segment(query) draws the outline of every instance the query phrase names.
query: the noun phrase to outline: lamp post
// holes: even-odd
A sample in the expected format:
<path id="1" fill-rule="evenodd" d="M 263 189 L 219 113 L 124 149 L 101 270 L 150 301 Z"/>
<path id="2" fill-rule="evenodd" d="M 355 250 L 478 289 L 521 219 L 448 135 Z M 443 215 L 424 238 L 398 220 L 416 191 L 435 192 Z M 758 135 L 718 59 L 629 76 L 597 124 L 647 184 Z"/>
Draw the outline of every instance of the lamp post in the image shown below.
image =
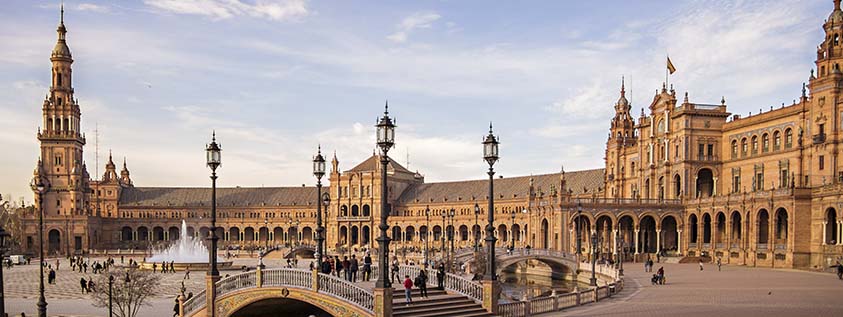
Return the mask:
<path id="1" fill-rule="evenodd" d="M 425 212 L 426 220 L 426 227 L 424 239 L 425 247 L 425 255 L 424 253 L 425 259 L 424 258 L 425 264 L 426 267 L 429 263 L 429 250 L 428 243 L 430 231 L 430 211 L 429 206 L 426 206 Z"/>
<path id="2" fill-rule="evenodd" d="M 325 160 L 321 153 L 321 145 L 318 146 L 317 155 L 312 159 L 313 167 L 313 174 L 317 179 L 317 212 L 316 227 L 317 234 L 316 238 L 317 242 L 317 266 L 318 270 L 321 270 L 322 264 L 323 248 L 322 243 L 325 239 L 321 237 L 324 230 L 322 226 L 322 209 L 319 201 L 322 195 L 321 191 L 322 187 L 321 179 L 325 174 Z"/>
<path id="3" fill-rule="evenodd" d="M 449 254 L 449 261 L 450 271 L 453 272 L 455 268 L 454 248 L 455 232 L 454 218 L 455 216 L 455 211 L 452 207 L 450 210 L 449 216 L 450 224 L 448 232 L 449 234 L 450 249 Z"/>
<path id="4" fill-rule="evenodd" d="M 619 259 L 619 275 L 623 277 L 623 264 L 625 253 L 625 249 L 624 251 L 625 244 L 623 235 L 619 233 L 620 254 Z"/>
<path id="5" fill-rule="evenodd" d="M 479 204 L 475 203 L 474 208 L 475 221 L 474 226 L 472 229 L 472 233 L 474 242 L 474 251 L 475 253 L 479 251 L 479 241 L 480 234 L 479 230 L 475 230 L 479 228 L 478 219 L 480 212 Z"/>
<path id="6" fill-rule="evenodd" d="M 582 223 L 581 219 L 582 219 L 581 215 L 582 211 L 582 205 L 581 203 L 577 203 L 577 213 L 576 234 L 577 241 L 576 243 L 577 251 L 576 249 L 576 254 L 578 257 L 581 253 L 582 247 L 581 249 L 582 244 L 581 231 Z"/>
<path id="7" fill-rule="evenodd" d="M 499 158 L 499 143 L 496 137 L 493 133 L 491 122 L 490 125 L 489 134 L 484 138 L 483 145 L 484 158 L 489 166 L 488 174 L 489 178 L 489 192 L 487 213 L 488 221 L 486 228 L 486 245 L 488 252 L 487 268 L 483 279 L 487 281 L 497 281 L 495 259 L 495 245 L 496 239 L 494 235 L 494 188 L 493 181 L 494 171 L 493 166 Z"/>
<path id="8" fill-rule="evenodd" d="M 32 190 L 36 192 L 38 196 L 39 214 L 39 257 L 40 261 L 39 266 L 40 273 L 39 284 L 39 299 L 37 303 L 39 317 L 47 317 L 47 303 L 45 298 L 44 277 L 44 265 L 45 261 L 44 257 L 43 230 L 44 207 L 43 204 L 43 196 L 48 190 L 50 185 L 37 174 L 33 179 L 30 185 L 31 185 Z"/>
<path id="9" fill-rule="evenodd" d="M 318 221 L 317 228 L 317 252 L 325 252 L 325 240 L 324 233 L 325 229 L 321 222 L 322 221 Z M 322 194 L 322 203 L 326 213 L 330 205 L 330 194 L 326 192 Z M 324 257 L 323 253 L 319 253 L 318 255 L 320 259 Z"/>
<path id="10" fill-rule="evenodd" d="M 441 244 L 440 251 L 443 259 L 445 259 L 445 250 L 446 252 L 445 245 L 446 237 L 447 233 L 446 220 L 447 215 L 446 214 L 446 210 L 442 209 L 440 213 L 442 218 L 442 228 L 440 236 Z"/>
<path id="11" fill-rule="evenodd" d="M 9 240 L 10 234 L 0 226 L 0 260 L 4 259 L 5 254 Z M 3 275 L 2 272 L 3 261 L 0 261 L 0 316 L 5 316 L 5 303 Z"/>
<path id="12" fill-rule="evenodd" d="M 212 135 L 212 142 L 206 148 L 206 152 L 207 166 L 211 169 L 212 173 L 210 177 L 212 181 L 211 212 L 210 237 L 209 260 L 210 264 L 206 278 L 206 288 L 207 304 L 206 304 L 208 315 L 212 317 L 216 315 L 215 304 L 215 300 L 216 294 L 215 289 L 215 285 L 219 277 L 219 273 L 217 263 L 217 244 L 218 238 L 216 235 L 216 181 L 217 179 L 216 170 L 221 164 L 221 149 L 215 140 L 215 131 Z"/>
<path id="13" fill-rule="evenodd" d="M 510 249 L 513 250 L 514 250 L 515 246 L 514 237 L 514 232 L 515 217 L 516 213 L 513 211 L 511 214 L 511 218 L 510 237 L 510 243 L 511 241 Z"/>
<path id="14" fill-rule="evenodd" d="M 388 251 L 390 240 L 386 231 L 389 229 L 388 220 L 388 211 L 387 198 L 388 194 L 387 177 L 387 166 L 389 162 L 388 151 L 394 144 L 394 133 L 395 125 L 388 114 L 388 103 L 385 107 L 384 115 L 381 117 L 376 125 L 376 131 L 377 144 L 381 150 L 381 180 L 380 201 L 381 205 L 380 212 L 380 222 L 379 227 L 381 234 L 378 239 L 379 247 L 379 264 L 381 267 L 379 276 L 376 282 L 376 288 L 390 288 L 391 284 L 387 267 L 388 263 Z"/>
<path id="15" fill-rule="evenodd" d="M 109 317 L 113 317 L 113 299 L 112 292 L 114 280 L 114 276 L 113 275 L 109 275 L 108 282 L 108 301 Z"/>
<path id="16" fill-rule="evenodd" d="M 590 281 L 590 286 L 597 286 L 597 281 L 595 273 L 596 267 L 596 260 L 597 250 L 596 246 L 598 242 L 597 240 L 598 240 L 596 232 L 593 232 L 591 236 L 592 256 L 592 269 Z"/>
<path id="17" fill-rule="evenodd" d="M 266 229 L 265 242 L 265 252 L 268 252 L 268 248 L 270 232 L 269 233 L 268 222 L 268 216 L 264 221 L 264 228 Z"/>

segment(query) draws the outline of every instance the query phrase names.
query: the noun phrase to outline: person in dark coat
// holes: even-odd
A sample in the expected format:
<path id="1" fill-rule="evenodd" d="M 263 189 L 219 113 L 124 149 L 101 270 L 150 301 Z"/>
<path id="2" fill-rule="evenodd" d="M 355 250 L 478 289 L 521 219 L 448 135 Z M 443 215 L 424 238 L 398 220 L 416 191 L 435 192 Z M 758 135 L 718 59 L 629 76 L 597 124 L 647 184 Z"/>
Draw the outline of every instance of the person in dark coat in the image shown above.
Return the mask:
<path id="1" fill-rule="evenodd" d="M 328 260 L 330 259 L 326 257 L 322 262 L 321 272 L 324 274 L 331 274 L 332 268 L 331 261 Z"/>
<path id="2" fill-rule="evenodd" d="M 356 260 L 356 255 L 352 255 L 352 257 L 350 261 L 350 265 L 349 269 L 350 273 L 350 281 L 352 282 L 356 282 L 357 280 L 357 273 L 359 269 L 359 264 L 357 258 Z"/>
<path id="3" fill-rule="evenodd" d="M 82 294 L 88 293 L 87 282 L 83 276 L 80 281 L 81 290 Z"/>
<path id="4" fill-rule="evenodd" d="M 444 290 L 445 267 L 444 265 L 445 264 L 440 262 L 440 263 L 437 269 L 437 281 L 438 289 L 440 290 Z"/>
<path id="5" fill-rule="evenodd" d="M 426 286 L 428 278 L 426 272 L 426 267 L 421 270 L 420 270 L 415 282 L 416 286 L 420 289 L 420 294 L 422 298 L 427 298 L 428 296 L 427 290 L 427 286 Z"/>

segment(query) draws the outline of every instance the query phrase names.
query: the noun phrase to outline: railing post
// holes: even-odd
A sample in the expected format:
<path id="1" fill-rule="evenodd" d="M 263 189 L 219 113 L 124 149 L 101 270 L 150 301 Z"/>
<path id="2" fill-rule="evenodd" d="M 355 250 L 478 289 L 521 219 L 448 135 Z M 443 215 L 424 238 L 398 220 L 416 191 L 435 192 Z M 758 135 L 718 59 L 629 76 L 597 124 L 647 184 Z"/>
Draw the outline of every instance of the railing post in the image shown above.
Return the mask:
<path id="1" fill-rule="evenodd" d="M 498 314 L 498 305 L 500 294 L 501 289 L 500 285 L 497 280 L 481 280 L 482 290 L 482 307 L 488 312 L 492 314 Z"/>
<path id="2" fill-rule="evenodd" d="M 581 304 L 581 293 L 575 286 L 574 291 L 575 295 L 576 293 L 576 306 L 580 306 Z"/>
<path id="3" fill-rule="evenodd" d="M 551 295 L 551 296 L 553 299 L 552 303 L 553 311 L 555 311 L 559 310 L 558 298 L 558 294 L 557 294 L 555 289 L 553 289 Z"/>
<path id="4" fill-rule="evenodd" d="M 184 304 L 185 300 L 185 296 L 183 295 L 179 295 L 177 299 L 178 301 L 178 308 L 179 306 L 178 312 L 178 316 L 181 317 L 185 317 Z"/>
<path id="5" fill-rule="evenodd" d="M 255 277 L 256 278 L 256 282 L 255 284 L 257 288 L 261 288 L 263 283 L 262 274 L 262 269 L 260 264 L 259 266 L 257 266 Z"/>
<path id="6" fill-rule="evenodd" d="M 598 302 L 599 298 L 599 293 L 598 295 L 599 289 L 599 287 L 595 287 L 593 290 L 593 302 Z"/>
<path id="7" fill-rule="evenodd" d="M 525 302 L 524 300 L 524 317 L 530 317 L 531 315 L 531 302 L 528 298 Z"/>
<path id="8" fill-rule="evenodd" d="M 319 274 L 318 270 L 312 270 L 312 290 L 317 293 L 319 292 Z"/>
<path id="9" fill-rule="evenodd" d="M 374 317 L 388 317 L 392 316 L 392 312 L 393 290 L 390 286 L 386 288 L 375 288 L 373 292 L 374 296 Z"/>

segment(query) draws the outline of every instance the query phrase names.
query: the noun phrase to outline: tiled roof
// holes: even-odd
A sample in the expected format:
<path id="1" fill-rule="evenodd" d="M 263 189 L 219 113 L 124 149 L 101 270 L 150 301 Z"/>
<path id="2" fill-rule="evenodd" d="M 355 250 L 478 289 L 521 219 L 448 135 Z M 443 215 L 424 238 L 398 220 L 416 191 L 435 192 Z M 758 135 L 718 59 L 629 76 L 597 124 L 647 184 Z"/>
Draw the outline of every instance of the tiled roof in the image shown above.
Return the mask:
<path id="1" fill-rule="evenodd" d="M 361 172 L 376 171 L 380 169 L 380 155 L 373 155 L 367 159 L 363 162 L 357 165 L 351 169 L 346 172 Z M 394 160 L 390 160 L 387 168 L 398 172 L 409 173 L 413 173 L 402 166 Z"/>
<path id="2" fill-rule="evenodd" d="M 285 187 L 263 188 L 238 188 L 217 188 L 217 204 L 222 207 L 237 206 L 292 206 L 296 205 L 303 206 L 314 203 L 316 198 L 316 187 Z M 191 206 L 210 206 L 211 188 L 135 187 L 128 187 L 121 191 L 119 205 L 124 207 L 143 206 L 143 207 L 160 206 L 186 207 Z"/>
<path id="3" fill-rule="evenodd" d="M 461 197 L 462 201 L 471 201 L 473 196 L 475 200 L 486 200 L 488 192 L 488 179 L 465 181 L 430 183 L 412 185 L 405 190 L 397 203 L 402 205 L 415 203 L 417 199 L 419 203 L 428 202 L 432 199 L 437 202 L 442 202 L 446 198 L 449 202 L 458 201 Z M 532 178 L 535 189 L 549 195 L 552 184 L 556 186 L 557 190 L 560 190 L 559 186 L 561 173 L 504 178 L 496 178 L 494 183 L 495 197 L 513 198 L 515 194 L 519 198 L 527 197 L 529 189 L 530 178 Z M 575 195 L 584 193 L 586 188 L 590 193 L 603 186 L 604 169 L 595 169 L 570 172 L 565 173 L 566 183 L 566 190 L 571 189 Z"/>

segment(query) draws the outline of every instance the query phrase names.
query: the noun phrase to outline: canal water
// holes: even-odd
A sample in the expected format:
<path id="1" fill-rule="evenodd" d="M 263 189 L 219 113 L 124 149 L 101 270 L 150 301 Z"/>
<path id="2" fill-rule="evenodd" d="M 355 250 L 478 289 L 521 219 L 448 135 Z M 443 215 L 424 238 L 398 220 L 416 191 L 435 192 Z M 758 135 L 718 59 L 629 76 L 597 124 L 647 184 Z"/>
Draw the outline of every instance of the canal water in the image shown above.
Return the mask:
<path id="1" fill-rule="evenodd" d="M 575 284 L 581 289 L 588 287 L 587 283 L 581 283 L 560 279 L 554 279 L 548 274 L 540 274 L 505 272 L 498 276 L 502 286 L 502 291 L 501 298 L 505 301 L 517 301 L 523 299 L 525 294 L 530 298 L 549 296 L 554 289 L 560 294 L 573 291 Z"/>

